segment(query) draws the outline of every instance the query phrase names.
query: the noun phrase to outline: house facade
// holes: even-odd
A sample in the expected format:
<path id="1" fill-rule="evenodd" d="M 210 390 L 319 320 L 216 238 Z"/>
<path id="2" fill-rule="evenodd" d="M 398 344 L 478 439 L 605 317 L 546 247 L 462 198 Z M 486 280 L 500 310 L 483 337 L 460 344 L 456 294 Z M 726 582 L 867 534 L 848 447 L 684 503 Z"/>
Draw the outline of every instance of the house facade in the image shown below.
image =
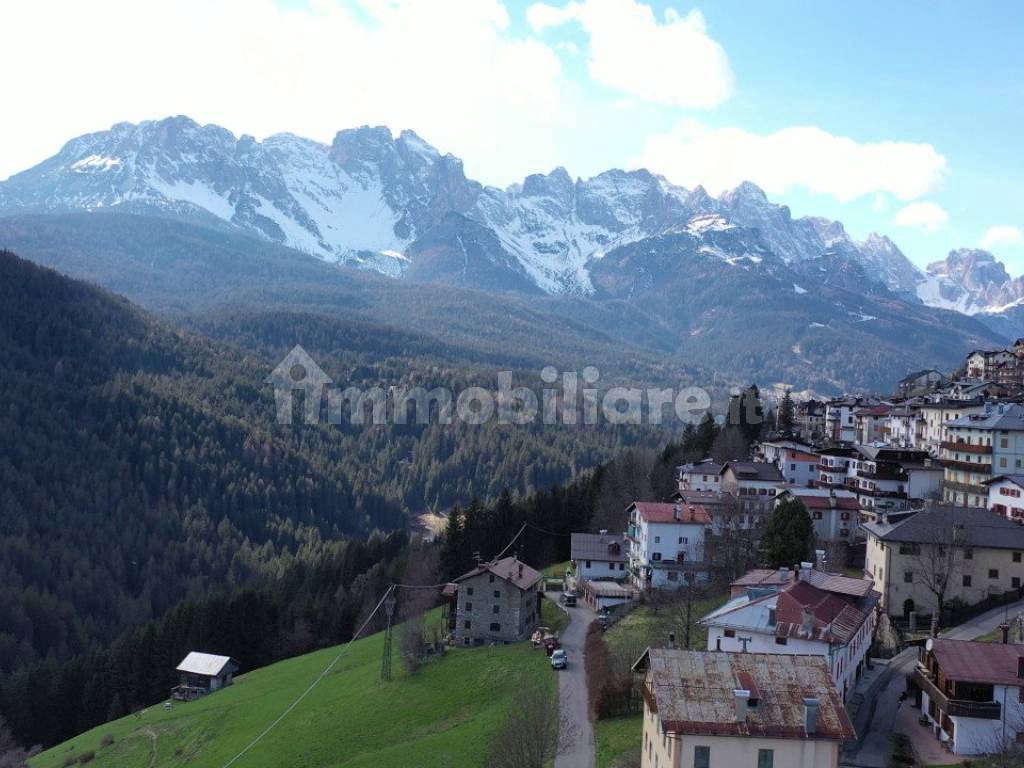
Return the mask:
<path id="1" fill-rule="evenodd" d="M 570 553 L 577 579 L 586 580 L 622 580 L 628 578 L 626 570 L 630 545 L 627 537 L 623 534 L 611 534 L 607 531 L 602 531 L 596 534 L 586 533 L 571 533 Z"/>
<path id="2" fill-rule="evenodd" d="M 171 696 L 177 700 L 190 701 L 220 690 L 225 687 L 232 685 L 234 676 L 238 671 L 239 663 L 231 657 L 200 652 L 190 652 L 175 669 L 179 674 L 179 685 L 172 689 Z"/>
<path id="3" fill-rule="evenodd" d="M 1011 474 L 1009 475 L 998 475 L 983 483 L 988 487 L 988 508 L 993 511 L 1019 524 L 1024 524 L 1024 474 Z"/>
<path id="4" fill-rule="evenodd" d="M 785 482 L 794 485 L 809 487 L 814 485 L 818 477 L 818 454 L 808 445 L 791 441 L 767 441 L 760 444 L 757 449 L 757 454 L 763 461 L 775 465 L 779 470 Z"/>
<path id="5" fill-rule="evenodd" d="M 950 503 L 967 506 L 986 506 L 988 501 L 988 489 L 985 483 L 996 474 L 1011 473 L 1024 469 L 1024 407 L 1018 404 L 988 403 L 980 411 L 949 421 L 946 425 L 946 435 L 941 445 L 941 459 L 944 469 L 944 500 Z"/>
<path id="6" fill-rule="evenodd" d="M 853 412 L 857 442 L 864 444 L 883 443 L 888 441 L 888 423 L 891 407 L 884 403 L 857 409 Z"/>
<path id="7" fill-rule="evenodd" d="M 1008 592 L 1019 593 L 1024 579 L 1024 527 L 985 508 L 969 508 L 946 505 L 932 505 L 921 511 L 900 515 L 899 521 L 891 522 L 885 514 L 873 522 L 862 523 L 860 527 L 866 538 L 865 571 L 880 592 L 880 606 L 889 616 L 932 615 L 938 606 L 938 596 L 933 588 L 941 583 L 947 584 L 942 596 L 945 604 L 955 599 L 971 606 L 991 596 Z"/>
<path id="8" fill-rule="evenodd" d="M 732 461 L 723 465 L 721 472 L 721 491 L 734 497 L 739 506 L 740 514 L 747 519 L 741 521 L 741 527 L 750 528 L 758 528 L 763 524 L 774 507 L 775 496 L 786 481 L 776 465 L 765 462 Z"/>
<path id="9" fill-rule="evenodd" d="M 869 580 L 852 578 L 815 570 L 808 563 L 793 571 L 793 578 L 778 586 L 771 586 L 767 579 L 734 597 L 723 606 L 701 618 L 700 622 L 708 631 L 708 651 L 720 651 L 821 656 L 826 660 L 837 690 L 844 701 L 852 694 L 857 682 L 864 673 L 875 625 L 875 607 L 880 597 Z"/>
<path id="10" fill-rule="evenodd" d="M 712 527 L 712 519 L 703 507 L 695 504 L 643 502 L 635 502 L 627 510 L 629 524 L 628 537 L 630 542 L 629 571 L 633 585 L 639 589 L 676 589 L 690 583 L 707 581 L 708 566 L 705 560 L 705 539 Z"/>
<path id="11" fill-rule="evenodd" d="M 721 487 L 720 476 L 722 465 L 709 460 L 678 466 L 677 472 L 678 490 L 683 491 L 719 491 Z"/>
<path id="12" fill-rule="evenodd" d="M 807 656 L 649 649 L 632 667 L 645 676 L 641 768 L 796 768 L 837 768 L 840 745 L 855 738 L 854 729 L 832 682 L 825 661 L 819 656 Z"/>
<path id="13" fill-rule="evenodd" d="M 921 711 L 936 738 L 956 756 L 975 756 L 998 751 L 1015 744 L 1024 736 L 1024 647 L 1015 645 L 932 638 L 920 650 L 919 661 L 911 678 L 920 692 Z"/>
<path id="14" fill-rule="evenodd" d="M 813 523 L 816 537 L 819 542 L 828 543 L 845 542 L 852 545 L 856 536 L 859 523 L 860 504 L 856 495 L 851 491 L 843 489 L 801 488 L 786 488 L 777 497 L 777 503 L 792 498 L 801 501 L 807 509 Z"/>
<path id="15" fill-rule="evenodd" d="M 542 574 L 513 557 L 482 564 L 453 581 L 457 588 L 455 619 L 455 641 L 462 645 L 475 645 L 516 642 L 527 639 L 532 633 L 539 622 Z"/>
<path id="16" fill-rule="evenodd" d="M 958 399 L 944 398 L 933 402 L 922 403 L 919 407 L 919 413 L 923 422 L 920 443 L 917 447 L 924 449 L 933 457 L 939 457 L 942 442 L 945 438 L 945 425 L 949 422 L 962 416 L 980 412 L 984 410 L 984 403 L 980 398 L 970 399 Z"/>

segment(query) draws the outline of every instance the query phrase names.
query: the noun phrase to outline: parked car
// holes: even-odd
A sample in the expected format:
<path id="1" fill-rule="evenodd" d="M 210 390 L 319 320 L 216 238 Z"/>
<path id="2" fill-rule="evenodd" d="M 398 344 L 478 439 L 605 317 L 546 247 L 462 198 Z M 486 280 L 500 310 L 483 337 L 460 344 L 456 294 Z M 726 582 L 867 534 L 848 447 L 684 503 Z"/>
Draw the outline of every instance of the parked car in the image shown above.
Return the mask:
<path id="1" fill-rule="evenodd" d="M 568 660 L 566 651 L 563 649 L 556 649 L 551 656 L 550 661 L 552 669 L 559 670 L 566 668 Z"/>

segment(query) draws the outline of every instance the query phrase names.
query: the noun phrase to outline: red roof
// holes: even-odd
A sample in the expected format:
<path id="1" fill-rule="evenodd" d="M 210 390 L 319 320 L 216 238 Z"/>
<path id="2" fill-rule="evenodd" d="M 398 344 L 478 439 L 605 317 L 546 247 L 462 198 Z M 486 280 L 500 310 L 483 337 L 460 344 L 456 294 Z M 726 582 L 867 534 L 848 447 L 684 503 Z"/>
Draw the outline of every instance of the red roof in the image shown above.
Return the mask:
<path id="1" fill-rule="evenodd" d="M 708 525 L 712 524 L 712 519 L 702 505 L 680 503 L 634 502 L 632 506 L 636 508 L 643 519 L 649 523 L 687 523 Z"/>
<path id="2" fill-rule="evenodd" d="M 789 491 L 804 504 L 807 509 L 833 509 L 859 511 L 860 506 L 856 497 L 838 496 L 834 497 L 823 495 L 800 494 L 798 490 Z"/>
<path id="3" fill-rule="evenodd" d="M 804 581 L 797 581 L 793 586 L 779 594 L 776 606 L 776 632 L 777 636 L 807 637 L 803 626 L 803 614 L 805 609 L 813 614 L 811 639 L 817 639 L 847 643 L 867 618 L 867 614 L 853 605 L 847 600 L 833 593 L 826 592 Z"/>
<path id="4" fill-rule="evenodd" d="M 876 405 L 869 407 L 864 407 L 854 411 L 854 416 L 869 416 L 878 417 L 888 415 L 891 409 L 889 405 Z"/>
<path id="5" fill-rule="evenodd" d="M 1024 649 L 1020 645 L 978 642 L 936 638 L 931 640 L 933 653 L 945 678 L 954 681 L 999 684 L 1024 687 L 1024 679 L 1018 676 L 1020 660 L 1024 655 Z"/>

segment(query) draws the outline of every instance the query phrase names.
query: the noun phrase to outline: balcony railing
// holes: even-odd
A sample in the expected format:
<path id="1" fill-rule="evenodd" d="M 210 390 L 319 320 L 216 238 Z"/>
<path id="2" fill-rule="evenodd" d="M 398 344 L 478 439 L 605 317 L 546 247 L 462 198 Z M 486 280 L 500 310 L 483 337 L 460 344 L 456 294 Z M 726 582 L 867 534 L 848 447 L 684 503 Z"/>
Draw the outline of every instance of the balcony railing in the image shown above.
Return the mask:
<path id="1" fill-rule="evenodd" d="M 955 451 L 967 453 L 982 454 L 992 454 L 992 446 L 987 446 L 971 444 L 959 441 L 943 441 L 940 445 L 943 450 Z"/>
<path id="2" fill-rule="evenodd" d="M 914 669 L 913 678 L 918 687 L 928 695 L 930 699 L 934 701 L 939 709 L 949 716 L 954 716 L 984 719 L 1001 719 L 1001 705 L 998 701 L 979 702 L 960 699 L 952 699 L 940 690 L 925 667 L 919 665 Z"/>
<path id="3" fill-rule="evenodd" d="M 966 462 L 948 459 L 940 459 L 941 463 L 944 468 L 953 469 L 963 471 L 972 472 L 978 474 L 991 474 L 992 470 L 991 464 Z"/>
<path id="4" fill-rule="evenodd" d="M 943 487 L 950 490 L 965 493 L 973 494 L 987 497 L 988 493 L 988 488 L 981 486 L 955 481 L 948 481 L 943 481 Z"/>

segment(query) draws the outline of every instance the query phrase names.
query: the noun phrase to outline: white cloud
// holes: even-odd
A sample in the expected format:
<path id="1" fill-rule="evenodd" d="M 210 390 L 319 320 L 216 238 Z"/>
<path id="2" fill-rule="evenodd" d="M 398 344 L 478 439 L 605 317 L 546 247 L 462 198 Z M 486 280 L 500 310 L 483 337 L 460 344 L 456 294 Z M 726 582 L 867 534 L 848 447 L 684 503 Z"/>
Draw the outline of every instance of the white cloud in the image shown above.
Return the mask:
<path id="1" fill-rule="evenodd" d="M 1012 247 L 1024 245 L 1024 231 L 1017 227 L 1010 225 L 997 225 L 989 228 L 985 233 L 980 242 L 981 247 L 988 249 L 1007 247 Z"/>
<path id="2" fill-rule="evenodd" d="M 555 164 L 552 124 L 569 124 L 565 79 L 558 53 L 541 41 L 512 33 L 508 13 L 501 0 L 445 0 L 443 13 L 433 3 L 401 0 L 310 0 L 308 6 L 284 8 L 272 0 L 178 0 L 168 3 L 145 0 L 43 0 L 0 6 L 6 61 L 33 62 L 3 80 L 4 114 L 19 116 L 0 123 L 0 179 L 46 158 L 74 135 L 106 128 L 118 121 L 158 118 L 179 113 L 259 137 L 285 130 L 329 142 L 338 129 L 369 123 L 413 129 L 440 148 L 465 156 L 468 172 L 502 183 L 513 180 L 506 145 L 510 137 L 523 144 L 522 165 L 531 150 L 539 163 Z"/>
<path id="3" fill-rule="evenodd" d="M 530 6 L 527 12 L 528 21 L 536 33 L 574 21 L 579 23 L 589 36 L 589 73 L 596 82 L 654 103 L 699 108 L 712 108 L 731 96 L 734 80 L 728 58 L 722 46 L 708 35 L 704 16 L 695 10 L 683 17 L 671 8 L 665 11 L 663 23 L 659 21 L 650 6 L 633 0 L 575 0 L 563 6 L 540 3 Z"/>
<path id="4" fill-rule="evenodd" d="M 900 209 L 893 219 L 893 224 L 903 227 L 919 229 L 925 231 L 935 231 L 944 225 L 948 219 L 948 214 L 946 210 L 936 203 L 929 201 L 921 201 L 912 203 Z"/>
<path id="5" fill-rule="evenodd" d="M 662 173 L 675 183 L 690 187 L 700 184 L 714 194 L 734 187 L 745 180 L 753 181 L 771 194 L 780 195 L 797 186 L 814 193 L 830 195 L 843 202 L 882 192 L 901 200 L 913 200 L 939 187 L 947 169 L 947 160 L 932 145 L 890 141 L 863 143 L 810 126 L 789 127 L 770 134 L 757 134 L 735 127 L 712 128 L 692 119 L 681 121 L 671 132 L 650 136 L 636 163 Z"/>

